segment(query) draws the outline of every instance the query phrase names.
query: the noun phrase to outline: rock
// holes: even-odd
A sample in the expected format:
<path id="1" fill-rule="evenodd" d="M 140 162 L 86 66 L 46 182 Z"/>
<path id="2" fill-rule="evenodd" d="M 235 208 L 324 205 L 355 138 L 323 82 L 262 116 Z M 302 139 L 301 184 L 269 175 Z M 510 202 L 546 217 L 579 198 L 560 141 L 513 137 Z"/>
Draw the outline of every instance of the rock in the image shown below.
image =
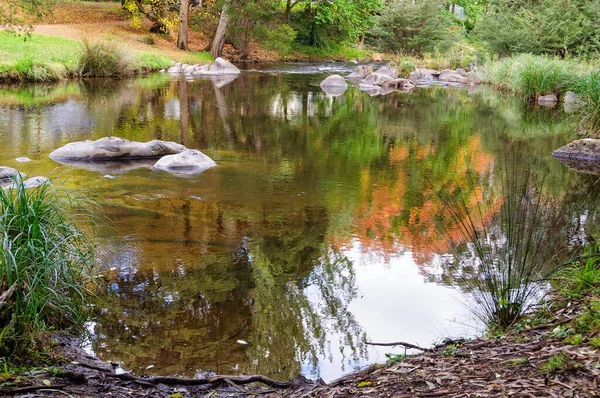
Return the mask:
<path id="1" fill-rule="evenodd" d="M 222 58 L 218 57 L 210 67 L 207 74 L 217 75 L 232 74 L 237 74 L 242 73 L 236 66 Z"/>
<path id="2" fill-rule="evenodd" d="M 357 59 L 353 59 L 355 60 L 351 60 L 350 63 L 357 65 L 359 64 L 357 63 L 359 63 Z"/>
<path id="3" fill-rule="evenodd" d="M 551 95 L 547 95 L 539 96 L 538 98 L 538 102 L 541 103 L 556 103 L 558 102 L 558 98 L 553 94 L 549 94 Z"/>
<path id="4" fill-rule="evenodd" d="M 164 73 L 167 71 L 164 69 L 162 69 L 158 72 L 160 73 Z"/>
<path id="5" fill-rule="evenodd" d="M 167 70 L 168 73 L 173 74 L 178 74 L 182 73 L 182 68 L 180 64 L 176 64 L 172 66 Z"/>
<path id="6" fill-rule="evenodd" d="M 86 170 L 103 174 L 122 174 L 134 170 L 145 168 L 152 168 L 157 159 L 155 158 L 145 158 L 143 159 L 121 160 L 100 161 L 96 160 L 78 160 L 60 159 L 54 160 L 59 163 L 68 166 Z"/>
<path id="7" fill-rule="evenodd" d="M 191 74 L 196 70 L 196 66 L 194 65 L 190 65 L 183 69 L 183 73 L 187 74 Z"/>
<path id="8" fill-rule="evenodd" d="M 333 97 L 337 97 L 343 95 L 347 89 L 347 87 L 333 86 L 326 86 L 322 87 L 322 89 L 326 94 Z"/>
<path id="9" fill-rule="evenodd" d="M 52 152 L 49 156 L 55 161 L 68 160 L 84 160 L 91 161 L 124 160 L 139 159 L 158 158 L 167 155 L 180 153 L 187 149 L 182 145 L 172 142 L 154 140 L 146 143 L 136 142 L 117 137 L 106 137 L 95 141 L 88 140 L 70 143 Z"/>
<path id="10" fill-rule="evenodd" d="M 591 174 L 600 175 L 600 161 L 588 160 L 575 159 L 569 158 L 558 158 L 559 161 L 564 164 L 568 167 L 578 172 L 586 173 Z"/>
<path id="11" fill-rule="evenodd" d="M 16 177 L 20 174 L 19 173 L 16 169 L 4 166 L 0 166 L 0 180 L 12 179 L 12 178 Z"/>
<path id="12" fill-rule="evenodd" d="M 373 72 L 372 67 L 370 66 L 365 65 L 361 65 L 357 67 L 355 71 L 346 76 L 347 79 L 363 79 Z"/>
<path id="13" fill-rule="evenodd" d="M 407 91 L 412 89 L 416 87 L 415 86 L 410 79 L 400 78 L 396 79 L 387 81 L 382 84 L 382 87 L 387 88 L 394 88 Z"/>
<path id="14" fill-rule="evenodd" d="M 466 84 L 469 83 L 469 79 L 468 75 L 464 69 L 453 71 L 455 70 L 446 69 L 441 71 L 438 77 L 439 81 L 450 82 L 454 82 Z"/>
<path id="15" fill-rule="evenodd" d="M 379 86 L 385 82 L 393 79 L 388 76 L 389 75 L 379 74 L 378 72 L 374 72 L 369 75 L 364 79 L 362 80 L 360 84 L 363 85 Z"/>
<path id="16" fill-rule="evenodd" d="M 210 67 L 210 65 L 200 65 L 202 66 L 198 66 L 192 74 L 194 76 L 200 76 L 207 75 Z"/>
<path id="17" fill-rule="evenodd" d="M 439 71 L 430 69 L 421 68 L 417 68 L 415 71 L 410 73 L 410 78 L 411 80 L 420 79 L 424 79 L 431 80 L 439 77 L 440 73 Z"/>
<path id="18" fill-rule="evenodd" d="M 600 162 L 600 139 L 585 138 L 585 139 L 576 140 L 554 151 L 552 155 L 558 158 L 575 159 Z"/>
<path id="19" fill-rule="evenodd" d="M 398 78 L 397 69 L 394 67 L 384 66 L 375 71 L 378 75 L 381 75 L 389 78 L 390 80 Z"/>
<path id="20" fill-rule="evenodd" d="M 23 187 L 28 189 L 38 187 L 45 184 L 50 183 L 50 180 L 47 178 L 39 176 L 35 176 L 37 177 L 32 177 L 28 179 L 23 182 Z M 13 188 L 17 186 L 14 182 L 11 186 Z"/>
<path id="21" fill-rule="evenodd" d="M 324 79 L 320 84 L 321 89 L 336 87 L 347 89 L 348 85 L 344 78 L 338 75 L 332 75 Z"/>
<path id="22" fill-rule="evenodd" d="M 30 162 L 32 160 L 27 157 L 19 157 L 15 159 L 17 162 L 22 163 Z"/>
<path id="23" fill-rule="evenodd" d="M 568 91 L 564 96 L 563 100 L 564 104 L 575 104 L 580 102 L 579 98 L 577 96 L 574 92 L 570 91 Z"/>
<path id="24" fill-rule="evenodd" d="M 178 154 L 165 156 L 164 156 L 154 164 L 155 168 L 171 171 L 179 171 L 196 172 L 201 171 L 214 166 L 217 164 L 209 157 L 198 150 L 186 150 Z"/>

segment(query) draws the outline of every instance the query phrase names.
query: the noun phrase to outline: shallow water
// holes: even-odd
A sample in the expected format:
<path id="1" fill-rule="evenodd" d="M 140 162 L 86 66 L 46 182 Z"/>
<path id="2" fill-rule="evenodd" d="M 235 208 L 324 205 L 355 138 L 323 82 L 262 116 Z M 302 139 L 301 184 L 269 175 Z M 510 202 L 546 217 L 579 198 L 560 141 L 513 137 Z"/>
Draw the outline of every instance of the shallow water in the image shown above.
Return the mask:
<path id="1" fill-rule="evenodd" d="M 369 363 L 385 361 L 386 352 L 404 353 L 402 349 L 368 347 L 364 341 L 404 341 L 427 346 L 446 337 L 473 336 L 481 328 L 462 303 L 459 274 L 445 266 L 419 236 L 434 232 L 442 210 L 428 192 L 429 185 L 461 187 L 468 200 L 476 200 L 478 192 L 463 183 L 469 169 L 494 183 L 494 172 L 502 156 L 519 151 L 521 165 L 533 164 L 546 178 L 544 190 L 569 204 L 582 200 L 595 186 L 596 176 L 575 173 L 551 158 L 550 152 L 573 138 L 573 121 L 561 111 L 536 108 L 487 88 L 426 88 L 374 97 L 353 87 L 337 98 L 324 94 L 317 85 L 330 71 L 348 71 L 352 65 L 285 65 L 261 66 L 262 70 L 245 72 L 236 79 L 179 81 L 163 74 L 127 81 L 70 82 L 54 85 L 0 88 L 0 165 L 15 167 L 30 175 L 53 176 L 69 185 L 93 190 L 106 198 L 101 207 L 110 221 L 98 236 L 102 265 L 109 273 L 109 283 L 97 299 L 98 312 L 88 325 L 94 335 L 89 348 L 102 359 L 122 362 L 122 368 L 139 374 L 260 373 L 284 380 L 299 374 L 328 381 Z M 140 141 L 155 139 L 172 140 L 203 151 L 219 164 L 197 175 L 174 175 L 151 167 L 99 168 L 71 168 L 51 161 L 47 154 L 68 142 L 114 135 Z M 575 240 L 595 232 L 596 217 L 586 213 L 577 214 L 584 227 L 573 232 Z M 443 252 L 452 236 L 440 236 L 434 243 Z M 29 157 L 32 161 L 19 164 L 17 157 Z"/>

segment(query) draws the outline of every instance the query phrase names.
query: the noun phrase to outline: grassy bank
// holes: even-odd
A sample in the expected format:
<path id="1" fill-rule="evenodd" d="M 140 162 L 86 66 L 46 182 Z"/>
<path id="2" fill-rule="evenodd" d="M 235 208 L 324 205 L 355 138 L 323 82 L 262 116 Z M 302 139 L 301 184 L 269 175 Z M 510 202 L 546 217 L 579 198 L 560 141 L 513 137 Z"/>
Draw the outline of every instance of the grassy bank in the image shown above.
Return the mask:
<path id="1" fill-rule="evenodd" d="M 8 32 L 0 32 L 0 82 L 22 81 L 45 82 L 83 76 L 90 77 L 123 76 L 156 71 L 167 67 L 172 63 L 169 58 L 160 54 L 140 51 L 132 53 L 114 43 L 91 44 L 87 45 L 75 40 L 34 34 L 30 36 L 17 36 Z M 94 71 L 89 68 L 89 62 L 94 55 L 97 55 L 96 60 L 104 63 L 105 68 L 98 68 Z"/>
<path id="2" fill-rule="evenodd" d="M 598 135 L 600 131 L 600 69 L 594 64 L 576 60 L 562 59 L 546 56 L 538 56 L 527 54 L 522 54 L 486 63 L 478 72 L 481 81 L 511 92 L 527 100 L 534 101 L 541 95 L 555 94 L 560 101 L 569 90 L 578 95 L 582 105 L 582 132 L 589 135 Z"/>

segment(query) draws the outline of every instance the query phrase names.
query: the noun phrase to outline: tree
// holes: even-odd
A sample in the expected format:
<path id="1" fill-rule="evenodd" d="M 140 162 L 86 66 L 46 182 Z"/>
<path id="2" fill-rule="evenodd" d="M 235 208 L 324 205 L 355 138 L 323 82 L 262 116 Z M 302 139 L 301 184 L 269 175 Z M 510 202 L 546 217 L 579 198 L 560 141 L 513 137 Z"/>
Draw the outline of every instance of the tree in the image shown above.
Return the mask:
<path id="1" fill-rule="evenodd" d="M 177 47 L 183 50 L 189 50 L 188 43 L 188 22 L 189 4 L 189 0 L 181 0 L 180 6 L 179 17 L 179 26 L 177 43 Z"/>
<path id="2" fill-rule="evenodd" d="M 51 0 L 3 0 L 0 9 L 0 30 L 5 30 L 27 32 L 31 29 L 33 23 L 39 21 L 51 12 Z"/>
<path id="3" fill-rule="evenodd" d="M 175 26 L 177 19 L 175 12 L 179 12 L 179 0 L 123 0 L 123 8 L 130 12 L 132 19 L 132 25 L 141 27 L 141 19 L 144 17 L 151 21 L 153 24 L 149 31 L 157 33 L 161 32 L 166 33 L 170 33 Z"/>
<path id="4" fill-rule="evenodd" d="M 227 32 L 227 28 L 229 20 L 229 11 L 231 0 L 225 0 L 220 16 L 219 21 L 215 35 L 211 43 L 211 54 L 214 58 L 221 57 L 226 38 Z"/>

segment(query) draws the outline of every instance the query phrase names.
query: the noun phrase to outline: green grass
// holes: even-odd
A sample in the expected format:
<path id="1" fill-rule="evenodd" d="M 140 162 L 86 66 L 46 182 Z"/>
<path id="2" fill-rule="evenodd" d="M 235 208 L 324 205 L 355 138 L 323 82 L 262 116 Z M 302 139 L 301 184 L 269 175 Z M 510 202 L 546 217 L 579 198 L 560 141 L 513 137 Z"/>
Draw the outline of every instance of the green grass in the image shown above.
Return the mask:
<path id="1" fill-rule="evenodd" d="M 78 41 L 55 37 L 33 34 L 29 36 L 18 36 L 8 32 L 0 32 L 0 82 L 21 81 L 46 82 L 81 76 L 106 76 L 115 77 L 160 70 L 171 66 L 171 60 L 164 55 L 148 52 L 137 52 L 130 59 L 122 55 L 115 59 L 114 54 L 125 52 L 119 50 L 120 44 L 111 42 L 91 44 L 86 45 Z M 209 59 L 210 54 L 204 53 L 195 53 L 187 56 L 196 63 Z M 98 55 L 92 60 L 95 51 Z M 85 58 L 80 57 L 82 53 L 86 54 Z"/>
<path id="2" fill-rule="evenodd" d="M 372 52 L 355 47 L 345 45 L 341 45 L 333 47 L 329 47 L 321 48 L 296 44 L 294 44 L 290 54 L 282 57 L 283 59 L 294 60 L 320 61 L 327 60 L 346 61 L 360 59 L 368 59 L 372 56 Z"/>
<path id="3" fill-rule="evenodd" d="M 213 63 L 214 59 L 211 54 L 207 51 L 202 51 L 198 52 L 190 52 L 185 54 L 181 56 L 176 59 L 178 62 L 190 64 L 202 64 Z M 170 66 L 170 62 L 169 64 L 168 66 Z"/>
<path id="4" fill-rule="evenodd" d="M 0 249 L 0 292 L 11 292 L 0 307 L 0 356 L 9 356 L 12 361 L 36 355 L 35 348 L 41 334 L 50 329 L 61 330 L 72 327 L 82 330 L 87 316 L 88 292 L 85 285 L 89 280 L 93 259 L 93 247 L 85 232 L 77 225 L 81 215 L 89 215 L 89 202 L 49 183 L 36 188 L 26 189 L 20 179 L 15 181 L 13 188 L 0 190 L 0 235 L 2 242 Z"/>

